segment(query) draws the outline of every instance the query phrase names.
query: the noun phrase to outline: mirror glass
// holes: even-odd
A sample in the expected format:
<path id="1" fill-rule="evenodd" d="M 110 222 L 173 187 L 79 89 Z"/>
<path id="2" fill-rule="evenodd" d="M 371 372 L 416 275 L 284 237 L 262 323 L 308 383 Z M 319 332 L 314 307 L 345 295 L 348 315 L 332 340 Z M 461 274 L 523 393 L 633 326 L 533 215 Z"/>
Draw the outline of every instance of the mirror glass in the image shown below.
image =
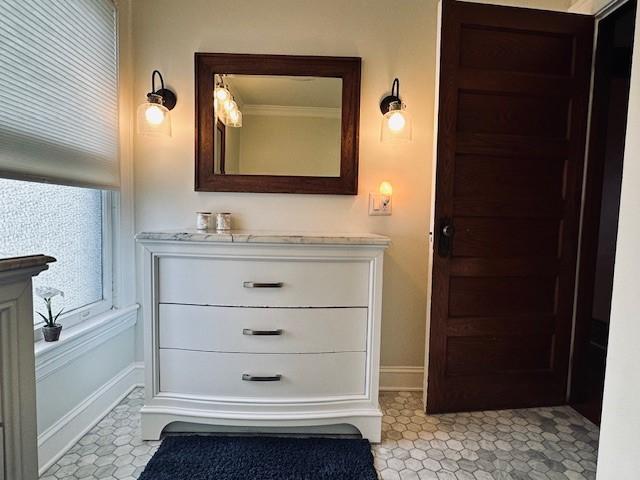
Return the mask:
<path id="1" fill-rule="evenodd" d="M 230 74 L 214 74 L 214 113 L 216 117 L 214 136 L 214 174 L 231 175 L 260 175 L 326 177 L 340 177 L 341 151 L 342 79 L 325 77 Z"/>

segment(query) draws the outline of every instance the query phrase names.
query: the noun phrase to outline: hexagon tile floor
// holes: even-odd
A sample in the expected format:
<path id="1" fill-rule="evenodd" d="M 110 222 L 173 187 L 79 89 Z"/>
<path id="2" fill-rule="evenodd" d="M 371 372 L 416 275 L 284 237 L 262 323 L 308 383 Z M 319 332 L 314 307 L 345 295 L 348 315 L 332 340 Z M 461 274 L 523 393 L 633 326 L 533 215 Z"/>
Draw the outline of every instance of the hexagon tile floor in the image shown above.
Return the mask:
<path id="1" fill-rule="evenodd" d="M 383 392 L 380 397 L 383 412 L 383 441 L 372 448 L 376 468 L 382 480 L 519 480 L 523 479 L 544 480 L 574 480 L 595 479 L 598 433 L 598 428 L 570 408 L 562 407 L 476 412 L 428 416 L 422 411 L 421 394 L 416 392 Z M 142 442 L 139 432 L 140 410 L 143 400 L 143 390 L 137 388 L 47 471 L 41 480 L 136 480 L 161 442 Z"/>

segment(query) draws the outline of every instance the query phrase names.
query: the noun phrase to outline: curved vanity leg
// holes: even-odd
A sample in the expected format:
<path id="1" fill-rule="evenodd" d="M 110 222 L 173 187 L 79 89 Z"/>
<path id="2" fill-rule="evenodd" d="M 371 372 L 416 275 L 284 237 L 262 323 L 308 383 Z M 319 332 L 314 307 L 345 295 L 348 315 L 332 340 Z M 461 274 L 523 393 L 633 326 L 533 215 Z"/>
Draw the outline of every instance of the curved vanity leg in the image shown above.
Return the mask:
<path id="1" fill-rule="evenodd" d="M 380 443 L 381 437 L 382 417 L 362 417 L 360 418 L 354 418 L 349 422 L 359 430 L 363 438 L 367 439 L 372 443 Z"/>
<path id="2" fill-rule="evenodd" d="M 170 422 L 167 421 L 165 416 L 161 415 L 147 414 L 143 414 L 141 420 L 141 434 L 142 440 L 159 440 L 163 430 Z"/>

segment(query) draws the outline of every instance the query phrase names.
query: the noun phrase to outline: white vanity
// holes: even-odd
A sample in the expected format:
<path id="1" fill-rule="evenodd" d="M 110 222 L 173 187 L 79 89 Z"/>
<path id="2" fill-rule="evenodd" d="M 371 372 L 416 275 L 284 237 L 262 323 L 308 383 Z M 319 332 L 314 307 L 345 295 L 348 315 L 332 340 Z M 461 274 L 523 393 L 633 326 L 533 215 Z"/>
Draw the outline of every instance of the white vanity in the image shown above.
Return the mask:
<path id="1" fill-rule="evenodd" d="M 144 439 L 157 439 L 165 427 L 174 422 L 254 429 L 296 427 L 299 432 L 311 427 L 346 424 L 354 426 L 372 442 L 380 442 L 382 415 L 378 404 L 379 358 L 383 256 L 389 238 L 372 234 L 356 235 L 238 232 L 226 233 L 183 231 L 139 233 L 137 239 L 144 249 L 144 314 L 146 385 L 145 405 L 142 410 L 142 434 Z"/>

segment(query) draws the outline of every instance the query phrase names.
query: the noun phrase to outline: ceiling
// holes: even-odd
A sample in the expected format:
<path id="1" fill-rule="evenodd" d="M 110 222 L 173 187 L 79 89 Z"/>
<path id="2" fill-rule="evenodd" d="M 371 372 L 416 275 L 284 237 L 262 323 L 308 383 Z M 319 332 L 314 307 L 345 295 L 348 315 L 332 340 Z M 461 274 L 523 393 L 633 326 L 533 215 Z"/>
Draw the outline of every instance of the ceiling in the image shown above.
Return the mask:
<path id="1" fill-rule="evenodd" d="M 252 75 L 240 75 L 232 74 L 224 76 L 224 81 L 241 105 L 272 105 L 283 106 L 340 108 L 342 101 L 341 95 L 342 89 L 342 79 L 338 78 L 282 76 Z"/>

